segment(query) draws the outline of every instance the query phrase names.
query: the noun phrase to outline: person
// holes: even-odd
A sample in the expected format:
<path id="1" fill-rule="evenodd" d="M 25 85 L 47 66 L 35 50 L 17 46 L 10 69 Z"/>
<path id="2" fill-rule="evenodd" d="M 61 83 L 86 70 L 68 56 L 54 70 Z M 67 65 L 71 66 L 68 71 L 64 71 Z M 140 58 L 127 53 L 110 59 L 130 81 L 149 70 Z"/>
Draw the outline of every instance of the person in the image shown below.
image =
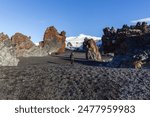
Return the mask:
<path id="1" fill-rule="evenodd" d="M 71 64 L 74 64 L 74 54 L 75 53 L 71 52 L 70 57 Z"/>

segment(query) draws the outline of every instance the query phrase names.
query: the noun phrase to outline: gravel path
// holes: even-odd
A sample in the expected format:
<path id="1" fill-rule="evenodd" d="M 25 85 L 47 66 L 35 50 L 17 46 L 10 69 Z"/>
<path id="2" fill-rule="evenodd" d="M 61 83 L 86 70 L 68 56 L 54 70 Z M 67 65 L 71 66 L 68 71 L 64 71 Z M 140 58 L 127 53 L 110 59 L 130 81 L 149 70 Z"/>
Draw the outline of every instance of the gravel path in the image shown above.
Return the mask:
<path id="1" fill-rule="evenodd" d="M 36 99 L 83 99 L 81 100 L 90 99 L 100 99 L 98 100 L 105 99 L 146 99 L 150 99 L 150 69 L 141 69 L 139 70 L 122 68 L 122 69 L 111 68 L 101 67 L 99 63 L 85 61 L 79 54 L 78 58 L 73 66 L 71 65 L 67 58 L 68 54 L 50 57 L 36 58 L 21 58 L 21 61 L 18 67 L 0 67 L 0 99 L 20 99 L 18 100 L 27 99 L 31 99 L 29 100 Z"/>

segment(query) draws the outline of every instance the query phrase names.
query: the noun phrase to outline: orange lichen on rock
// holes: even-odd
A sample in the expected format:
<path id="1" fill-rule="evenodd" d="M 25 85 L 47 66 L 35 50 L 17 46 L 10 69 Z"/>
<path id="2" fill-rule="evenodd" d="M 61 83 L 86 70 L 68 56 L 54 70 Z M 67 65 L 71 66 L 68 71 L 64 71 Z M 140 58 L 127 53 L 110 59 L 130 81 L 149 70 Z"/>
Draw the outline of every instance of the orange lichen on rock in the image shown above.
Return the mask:
<path id="1" fill-rule="evenodd" d="M 60 53 L 64 53 L 65 51 L 66 44 L 64 43 L 61 47 L 57 52 L 59 54 Z"/>
<path id="2" fill-rule="evenodd" d="M 54 26 L 50 26 L 52 27 L 48 27 L 45 32 L 44 35 L 43 41 L 49 40 L 57 36 L 58 34 L 59 36 L 59 34 Z"/>
<path id="3" fill-rule="evenodd" d="M 27 36 L 20 33 L 14 33 L 16 34 L 12 36 L 11 39 L 12 43 L 16 45 L 15 46 L 19 49 L 29 49 L 34 46 L 34 43 L 29 39 L 32 37 L 27 37 Z"/>
<path id="4" fill-rule="evenodd" d="M 97 61 L 101 61 L 102 59 L 101 60 L 101 55 L 99 51 L 99 49 L 96 44 L 96 42 L 92 39 L 85 38 L 84 42 L 83 43 L 84 48 L 86 51 L 86 59 L 89 59 L 87 60 L 91 59 Z"/>
<path id="5" fill-rule="evenodd" d="M 67 32 L 63 31 L 59 34 L 55 27 L 53 26 L 49 27 L 48 27 L 45 32 L 44 35 L 43 42 L 42 40 L 39 44 L 40 47 L 45 48 L 46 48 L 46 50 L 50 53 L 61 53 L 65 52 L 65 48 L 66 44 L 65 46 L 66 35 L 65 37 L 66 33 Z"/>
<path id="6" fill-rule="evenodd" d="M 3 32 L 1 33 L 0 34 L 0 42 L 2 42 L 9 39 L 8 35 L 6 33 L 6 36 Z"/>

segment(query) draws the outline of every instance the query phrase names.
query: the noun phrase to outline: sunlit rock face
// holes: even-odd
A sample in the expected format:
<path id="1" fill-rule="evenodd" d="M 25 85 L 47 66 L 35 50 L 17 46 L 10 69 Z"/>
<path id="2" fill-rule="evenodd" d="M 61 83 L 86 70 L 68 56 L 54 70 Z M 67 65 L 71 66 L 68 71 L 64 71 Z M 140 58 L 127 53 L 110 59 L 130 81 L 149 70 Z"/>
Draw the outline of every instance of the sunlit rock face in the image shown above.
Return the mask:
<path id="1" fill-rule="evenodd" d="M 97 61 L 101 61 L 101 55 L 99 51 L 99 49 L 96 44 L 96 42 L 92 39 L 85 38 L 83 43 L 83 47 L 86 53 L 86 59 L 88 59 L 89 61 L 89 59 Z"/>
<path id="2" fill-rule="evenodd" d="M 8 35 L 3 33 L 4 32 L 0 33 L 0 42 L 2 42 L 9 39 Z"/>
<path id="3" fill-rule="evenodd" d="M 14 33 L 16 34 L 12 36 L 11 39 L 12 43 L 14 43 L 18 49 L 30 49 L 33 45 L 34 47 L 34 43 L 29 39 L 31 39 L 30 35 L 29 37 L 23 34 L 19 33 Z"/>
<path id="4" fill-rule="evenodd" d="M 61 53 L 65 52 L 65 47 L 66 33 L 67 32 L 63 31 L 60 33 L 58 33 L 58 32 L 54 26 L 50 26 L 52 27 L 48 27 L 45 32 L 44 35 L 43 42 L 42 40 L 39 44 L 39 46 L 46 50 L 49 54 L 52 53 Z"/>
<path id="5" fill-rule="evenodd" d="M 47 56 L 48 54 L 46 51 L 41 48 L 36 46 L 31 40 L 31 39 L 30 35 L 29 37 L 25 35 L 20 33 L 17 33 L 11 37 L 11 41 L 13 45 L 14 45 L 16 49 L 15 50 L 18 58 L 19 57 L 36 57 Z"/>

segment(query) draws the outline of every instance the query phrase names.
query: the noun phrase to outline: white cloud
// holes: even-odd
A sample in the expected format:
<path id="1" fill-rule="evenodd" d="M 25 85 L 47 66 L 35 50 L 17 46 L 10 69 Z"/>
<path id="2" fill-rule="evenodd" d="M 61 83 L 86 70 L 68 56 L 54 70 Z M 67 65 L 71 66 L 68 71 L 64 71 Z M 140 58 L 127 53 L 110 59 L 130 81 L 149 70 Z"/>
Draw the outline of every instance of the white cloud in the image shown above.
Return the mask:
<path id="1" fill-rule="evenodd" d="M 131 23 L 144 22 L 150 22 L 150 17 L 147 18 L 146 18 L 135 20 L 131 21 Z"/>

